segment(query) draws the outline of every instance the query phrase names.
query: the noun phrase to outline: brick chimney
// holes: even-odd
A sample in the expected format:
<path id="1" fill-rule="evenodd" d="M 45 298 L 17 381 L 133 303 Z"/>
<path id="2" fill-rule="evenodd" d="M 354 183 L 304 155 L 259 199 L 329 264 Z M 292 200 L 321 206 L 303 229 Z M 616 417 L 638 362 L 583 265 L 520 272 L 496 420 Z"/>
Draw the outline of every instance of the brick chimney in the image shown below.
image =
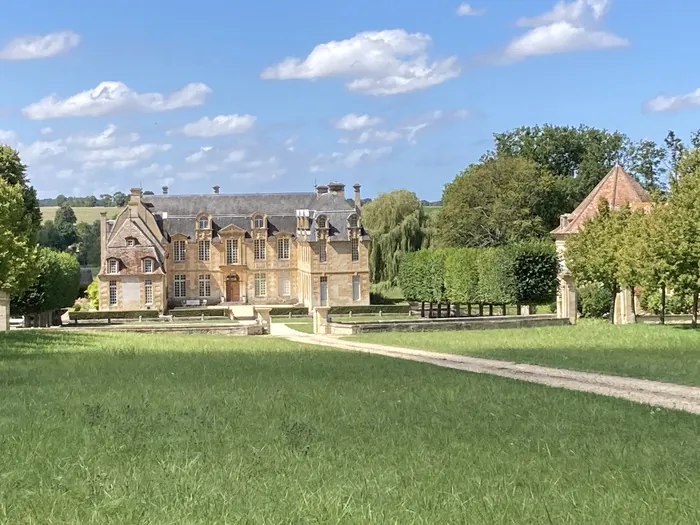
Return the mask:
<path id="1" fill-rule="evenodd" d="M 354 191 L 354 200 L 356 209 L 359 210 L 361 205 L 361 197 L 360 192 L 361 186 L 359 183 L 355 183 L 353 187 Z"/>
<path id="2" fill-rule="evenodd" d="M 162 188 L 162 194 L 164 195 L 168 195 L 168 187 L 167 185 L 163 185 Z"/>
<path id="3" fill-rule="evenodd" d="M 130 198 L 128 203 L 129 211 L 129 217 L 133 218 L 137 217 L 142 198 L 142 188 L 130 188 Z"/>
<path id="4" fill-rule="evenodd" d="M 219 194 L 220 186 L 218 185 L 214 185 L 213 188 L 213 193 L 215 194 Z"/>
<path id="5" fill-rule="evenodd" d="M 318 196 L 328 193 L 329 189 L 328 186 L 324 185 L 316 185 L 315 188 L 317 197 Z"/>
<path id="6" fill-rule="evenodd" d="M 328 185 L 328 189 L 330 194 L 340 196 L 343 200 L 345 197 L 345 184 L 338 182 L 330 182 Z"/>

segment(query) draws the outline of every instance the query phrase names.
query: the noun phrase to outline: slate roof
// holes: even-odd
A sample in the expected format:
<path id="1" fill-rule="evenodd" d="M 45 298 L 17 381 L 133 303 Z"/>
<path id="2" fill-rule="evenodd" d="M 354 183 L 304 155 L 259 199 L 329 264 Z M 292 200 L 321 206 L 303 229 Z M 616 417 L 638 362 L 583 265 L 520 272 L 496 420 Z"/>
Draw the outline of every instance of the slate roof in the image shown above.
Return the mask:
<path id="1" fill-rule="evenodd" d="M 618 209 L 627 203 L 632 209 L 646 208 L 651 205 L 651 197 L 636 179 L 627 173 L 620 165 L 616 164 L 571 214 L 564 215 L 559 226 L 550 233 L 554 235 L 564 235 L 578 232 L 586 220 L 596 215 L 599 201 L 602 197 L 607 200 L 611 208 Z"/>

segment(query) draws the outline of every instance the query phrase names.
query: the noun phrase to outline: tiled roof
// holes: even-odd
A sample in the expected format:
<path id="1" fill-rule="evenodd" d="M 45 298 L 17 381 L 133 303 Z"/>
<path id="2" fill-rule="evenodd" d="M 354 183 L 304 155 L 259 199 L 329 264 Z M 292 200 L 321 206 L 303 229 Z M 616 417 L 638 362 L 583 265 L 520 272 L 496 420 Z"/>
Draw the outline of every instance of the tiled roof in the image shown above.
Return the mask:
<path id="1" fill-rule="evenodd" d="M 605 199 L 613 209 L 618 209 L 627 203 L 632 209 L 645 208 L 651 204 L 651 198 L 648 192 L 630 175 L 619 165 L 615 165 L 609 172 L 571 214 L 562 216 L 561 223 L 551 234 L 558 235 L 564 235 L 578 232 L 586 220 L 596 215 L 600 199 Z"/>

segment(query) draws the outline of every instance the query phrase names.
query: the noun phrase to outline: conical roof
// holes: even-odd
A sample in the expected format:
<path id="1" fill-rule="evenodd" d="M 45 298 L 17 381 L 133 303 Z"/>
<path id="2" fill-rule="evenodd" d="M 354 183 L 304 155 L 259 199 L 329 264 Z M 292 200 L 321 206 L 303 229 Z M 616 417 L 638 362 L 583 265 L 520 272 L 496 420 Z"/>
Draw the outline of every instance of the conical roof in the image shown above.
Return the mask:
<path id="1" fill-rule="evenodd" d="M 585 221 L 597 214 L 598 204 L 601 198 L 606 199 L 612 209 L 618 209 L 627 204 L 633 209 L 649 207 L 652 201 L 649 193 L 630 175 L 617 163 L 572 213 L 562 216 L 559 227 L 551 232 L 555 235 L 564 235 L 578 232 Z"/>

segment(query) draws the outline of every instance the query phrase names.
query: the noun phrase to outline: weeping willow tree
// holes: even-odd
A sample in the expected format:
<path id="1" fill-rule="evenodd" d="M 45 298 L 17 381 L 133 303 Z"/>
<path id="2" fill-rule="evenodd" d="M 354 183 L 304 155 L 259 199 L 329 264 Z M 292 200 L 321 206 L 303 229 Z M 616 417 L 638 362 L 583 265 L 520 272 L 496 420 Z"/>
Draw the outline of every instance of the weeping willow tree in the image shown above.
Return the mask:
<path id="1" fill-rule="evenodd" d="M 432 229 L 430 225 L 430 218 L 425 214 L 420 202 L 414 193 L 404 190 L 397 190 L 381 195 L 363 209 L 363 222 L 373 238 L 372 247 L 370 253 L 370 270 L 373 283 L 386 282 L 392 285 L 396 284 L 402 256 L 406 253 L 416 251 L 429 246 L 432 235 Z"/>

